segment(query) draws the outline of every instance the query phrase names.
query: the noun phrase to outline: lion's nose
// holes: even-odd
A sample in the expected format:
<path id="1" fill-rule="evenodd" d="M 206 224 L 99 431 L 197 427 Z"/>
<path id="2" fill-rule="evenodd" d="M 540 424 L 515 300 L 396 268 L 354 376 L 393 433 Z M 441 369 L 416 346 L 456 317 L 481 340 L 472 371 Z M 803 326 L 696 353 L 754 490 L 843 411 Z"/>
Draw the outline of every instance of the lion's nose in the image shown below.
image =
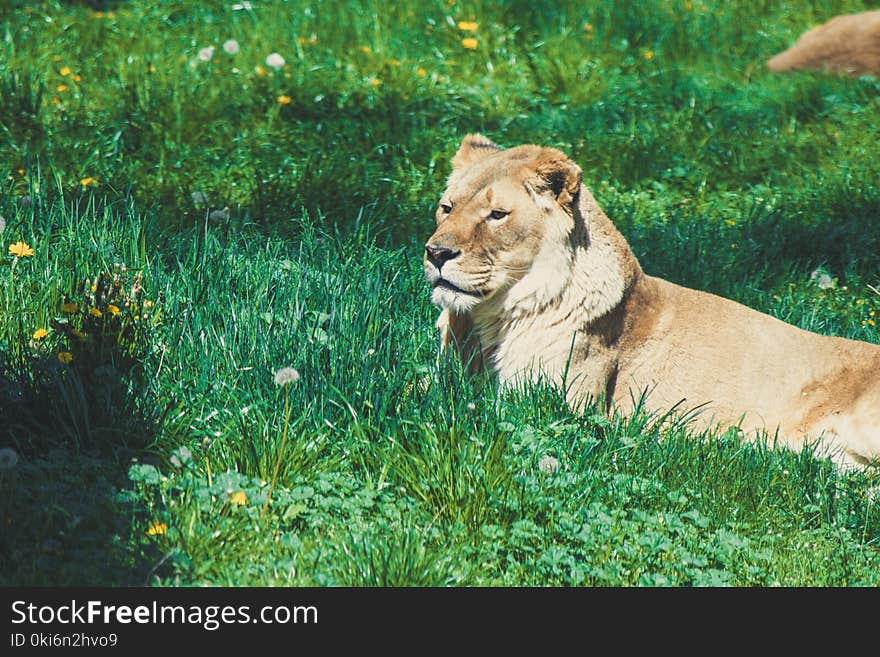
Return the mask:
<path id="1" fill-rule="evenodd" d="M 437 267 L 438 270 L 448 261 L 460 255 L 461 250 L 432 244 L 426 244 L 425 248 L 428 260 Z"/>

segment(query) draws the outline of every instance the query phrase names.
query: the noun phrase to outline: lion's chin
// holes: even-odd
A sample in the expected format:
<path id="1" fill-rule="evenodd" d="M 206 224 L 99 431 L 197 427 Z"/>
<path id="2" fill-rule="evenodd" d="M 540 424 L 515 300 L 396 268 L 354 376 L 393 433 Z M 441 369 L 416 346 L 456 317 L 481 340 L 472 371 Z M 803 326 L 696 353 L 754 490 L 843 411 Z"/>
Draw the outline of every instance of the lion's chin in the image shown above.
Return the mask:
<path id="1" fill-rule="evenodd" d="M 481 296 L 470 294 L 458 289 L 441 284 L 434 287 L 432 292 L 431 299 L 432 303 L 442 308 L 448 309 L 454 312 L 463 313 L 471 310 L 482 300 Z"/>

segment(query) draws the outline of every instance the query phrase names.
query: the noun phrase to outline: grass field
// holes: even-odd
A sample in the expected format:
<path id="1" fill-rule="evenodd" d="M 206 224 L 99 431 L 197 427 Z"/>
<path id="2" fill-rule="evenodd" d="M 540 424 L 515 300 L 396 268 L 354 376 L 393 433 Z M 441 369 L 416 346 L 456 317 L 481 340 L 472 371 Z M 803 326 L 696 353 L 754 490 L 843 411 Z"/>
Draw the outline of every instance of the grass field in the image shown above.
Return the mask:
<path id="1" fill-rule="evenodd" d="M 880 184 L 876 172 L 880 81 L 814 74 L 772 75 L 762 62 L 832 15 L 870 8 L 857 1 L 421 1 L 83 2 L 10 0 L 0 8 L 0 355 L 0 581 L 5 585 L 654 585 L 821 586 L 880 585 L 880 523 L 875 474 L 842 474 L 814 455 L 742 444 L 730 435 L 694 435 L 685 427 L 660 427 L 649 417 L 608 419 L 598 413 L 573 414 L 551 387 L 499 395 L 490 381 L 467 379 L 454 361 L 437 360 L 432 308 L 420 256 L 454 152 L 464 133 L 480 131 L 504 146 L 535 142 L 561 148 L 581 165 L 586 184 L 626 236 L 647 272 L 731 298 L 810 330 L 880 343 Z M 299 379 L 276 385 L 276 372 L 295 367 Z"/>

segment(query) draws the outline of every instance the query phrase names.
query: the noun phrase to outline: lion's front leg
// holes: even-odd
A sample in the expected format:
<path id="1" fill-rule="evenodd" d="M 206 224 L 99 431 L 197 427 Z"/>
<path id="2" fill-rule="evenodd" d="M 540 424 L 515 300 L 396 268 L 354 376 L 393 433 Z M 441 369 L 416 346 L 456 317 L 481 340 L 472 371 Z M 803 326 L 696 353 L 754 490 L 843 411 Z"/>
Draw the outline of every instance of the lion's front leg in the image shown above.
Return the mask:
<path id="1" fill-rule="evenodd" d="M 455 313 L 445 308 L 439 315 L 436 325 L 440 332 L 439 352 L 443 354 L 449 347 L 458 354 L 469 373 L 476 373 L 484 370 L 483 355 L 473 322 L 469 314 Z"/>

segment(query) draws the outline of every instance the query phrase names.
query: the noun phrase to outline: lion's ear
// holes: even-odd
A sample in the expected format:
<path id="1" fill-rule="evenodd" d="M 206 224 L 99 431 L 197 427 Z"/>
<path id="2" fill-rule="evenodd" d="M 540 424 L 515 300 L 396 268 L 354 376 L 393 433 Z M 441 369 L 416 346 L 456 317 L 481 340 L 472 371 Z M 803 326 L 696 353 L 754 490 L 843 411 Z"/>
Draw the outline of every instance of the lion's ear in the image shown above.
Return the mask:
<path id="1" fill-rule="evenodd" d="M 553 149 L 548 149 L 532 164 L 537 177 L 532 186 L 536 192 L 546 195 L 552 195 L 559 204 L 564 207 L 570 205 L 580 189 L 582 178 L 582 173 L 580 167 L 562 153 Z"/>
<path id="2" fill-rule="evenodd" d="M 452 160 L 453 169 L 459 169 L 470 165 L 492 154 L 503 149 L 481 134 L 468 134 L 464 138 L 457 152 Z"/>

